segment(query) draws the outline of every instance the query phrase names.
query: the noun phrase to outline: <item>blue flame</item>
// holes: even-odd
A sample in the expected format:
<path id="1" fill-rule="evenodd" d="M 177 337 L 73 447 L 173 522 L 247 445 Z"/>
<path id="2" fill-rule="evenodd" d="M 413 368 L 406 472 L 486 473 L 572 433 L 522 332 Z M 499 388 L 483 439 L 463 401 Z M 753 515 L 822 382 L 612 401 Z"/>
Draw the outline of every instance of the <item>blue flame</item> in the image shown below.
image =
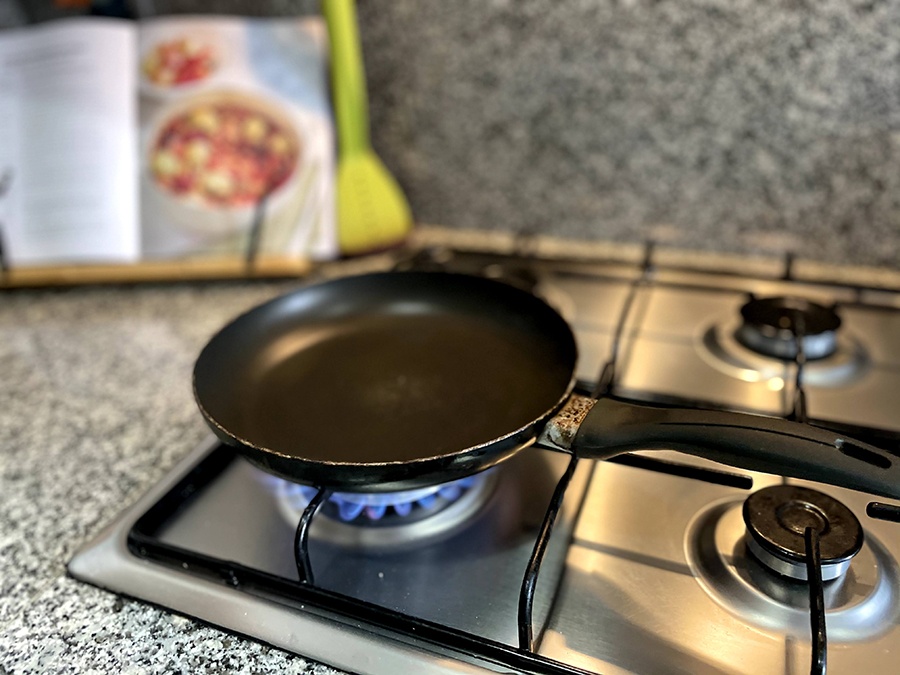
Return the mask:
<path id="1" fill-rule="evenodd" d="M 435 508 L 440 499 L 445 503 L 456 501 L 467 490 L 483 479 L 483 474 L 477 474 L 441 485 L 414 490 L 390 493 L 333 493 L 328 501 L 337 506 L 337 514 L 340 520 L 348 523 L 361 518 L 371 521 L 380 521 L 391 510 L 399 517 L 409 517 L 415 508 L 426 510 Z M 266 480 L 281 491 L 296 510 L 303 510 L 317 492 L 317 488 L 292 483 L 275 478 L 273 482 Z"/>

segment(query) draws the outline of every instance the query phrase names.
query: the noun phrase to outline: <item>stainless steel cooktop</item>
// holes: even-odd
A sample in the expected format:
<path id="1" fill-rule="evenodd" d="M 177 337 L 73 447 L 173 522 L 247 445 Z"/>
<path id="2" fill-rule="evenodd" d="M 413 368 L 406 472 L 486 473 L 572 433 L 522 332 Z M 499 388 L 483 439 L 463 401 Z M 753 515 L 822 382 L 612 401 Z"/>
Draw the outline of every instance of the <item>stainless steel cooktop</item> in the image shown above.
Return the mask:
<path id="1" fill-rule="evenodd" d="M 399 498 L 387 505 L 349 494 L 312 519 L 306 555 L 298 557 L 294 534 L 311 493 L 261 473 L 212 440 L 191 452 L 169 477 L 77 554 L 68 567 L 74 577 L 161 605 L 353 672 L 380 673 L 414 672 L 795 673 L 815 671 L 817 654 L 831 673 L 892 672 L 900 644 L 900 524 L 867 515 L 871 496 L 832 487 L 733 469 L 673 452 L 638 452 L 614 462 L 569 462 L 569 456 L 534 446 L 474 482 Z M 899 451 L 900 293 L 668 268 L 610 263 L 539 260 L 428 250 L 400 259 L 398 268 L 443 266 L 493 276 L 530 288 L 557 308 L 574 328 L 581 352 L 577 372 L 581 389 L 590 393 L 606 371 L 613 394 L 628 398 L 796 417 L 865 435 L 864 440 Z M 822 592 L 827 640 L 812 640 L 810 598 L 801 533 L 813 524 L 820 535 Z M 530 621 L 521 586 L 548 513 L 557 514 L 539 566 Z M 752 300 L 777 298 L 774 317 L 748 327 L 741 310 Z M 839 316 L 837 329 L 832 318 L 797 313 L 801 301 Z M 770 495 L 782 500 L 760 516 L 747 515 Z M 785 335 L 785 320 L 803 320 L 801 337 Z M 314 577 L 300 584 L 298 566 L 304 559 Z M 779 547 L 800 533 L 800 554 Z M 896 518 L 890 502 L 870 512 Z M 755 537 L 748 534 L 747 518 L 760 517 Z M 814 489 L 810 492 L 770 488 L 783 485 Z M 557 513 L 554 493 L 563 478 Z"/>

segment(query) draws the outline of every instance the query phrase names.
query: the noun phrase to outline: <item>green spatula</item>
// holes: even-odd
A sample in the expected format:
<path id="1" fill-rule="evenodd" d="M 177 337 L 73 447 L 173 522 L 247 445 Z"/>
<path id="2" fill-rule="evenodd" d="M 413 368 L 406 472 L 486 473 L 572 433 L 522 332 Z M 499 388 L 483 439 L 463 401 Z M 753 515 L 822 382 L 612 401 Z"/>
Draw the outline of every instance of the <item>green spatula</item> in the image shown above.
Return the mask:
<path id="1" fill-rule="evenodd" d="M 327 22 L 330 36 L 333 97 L 336 116 L 339 147 L 337 179 L 337 207 L 338 229 L 341 252 L 350 255 L 389 247 L 403 241 L 412 226 L 412 217 L 409 206 L 396 181 L 372 149 L 369 135 L 368 104 L 354 0 L 322 0 L 322 9 Z"/>

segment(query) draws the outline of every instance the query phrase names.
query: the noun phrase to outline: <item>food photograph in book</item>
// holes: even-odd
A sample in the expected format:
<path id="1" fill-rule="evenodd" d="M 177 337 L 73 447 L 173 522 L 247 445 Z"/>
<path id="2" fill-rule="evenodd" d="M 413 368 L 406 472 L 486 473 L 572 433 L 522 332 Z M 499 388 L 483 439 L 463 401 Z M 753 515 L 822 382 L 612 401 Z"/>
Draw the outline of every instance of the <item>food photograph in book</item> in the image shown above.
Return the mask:
<path id="1" fill-rule="evenodd" d="M 260 255 L 330 257 L 336 253 L 333 196 L 333 134 L 325 73 L 326 34 L 323 23 L 317 19 L 268 20 L 192 17 L 155 19 L 142 24 L 138 37 L 141 220 L 144 257 L 247 254 L 251 249 Z"/>

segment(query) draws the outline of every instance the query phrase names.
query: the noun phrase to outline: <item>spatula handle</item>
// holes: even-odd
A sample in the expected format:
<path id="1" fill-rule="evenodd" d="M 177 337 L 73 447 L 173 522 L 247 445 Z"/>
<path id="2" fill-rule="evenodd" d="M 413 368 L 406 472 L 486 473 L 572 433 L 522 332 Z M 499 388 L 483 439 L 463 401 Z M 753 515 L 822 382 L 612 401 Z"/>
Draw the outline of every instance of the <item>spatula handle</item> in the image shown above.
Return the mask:
<path id="1" fill-rule="evenodd" d="M 665 408 L 601 398 L 590 410 L 578 428 L 571 447 L 577 456 L 605 459 L 627 451 L 669 449 L 703 457 L 739 468 L 812 480 L 893 498 L 900 499 L 900 459 L 881 449 L 820 428 L 776 418 L 729 412 Z"/>
<path id="2" fill-rule="evenodd" d="M 363 60 L 354 0 L 322 0 L 322 10 L 329 30 L 333 103 L 336 117 L 340 154 L 347 155 L 366 149 L 370 146 L 368 119 L 368 107 Z"/>

